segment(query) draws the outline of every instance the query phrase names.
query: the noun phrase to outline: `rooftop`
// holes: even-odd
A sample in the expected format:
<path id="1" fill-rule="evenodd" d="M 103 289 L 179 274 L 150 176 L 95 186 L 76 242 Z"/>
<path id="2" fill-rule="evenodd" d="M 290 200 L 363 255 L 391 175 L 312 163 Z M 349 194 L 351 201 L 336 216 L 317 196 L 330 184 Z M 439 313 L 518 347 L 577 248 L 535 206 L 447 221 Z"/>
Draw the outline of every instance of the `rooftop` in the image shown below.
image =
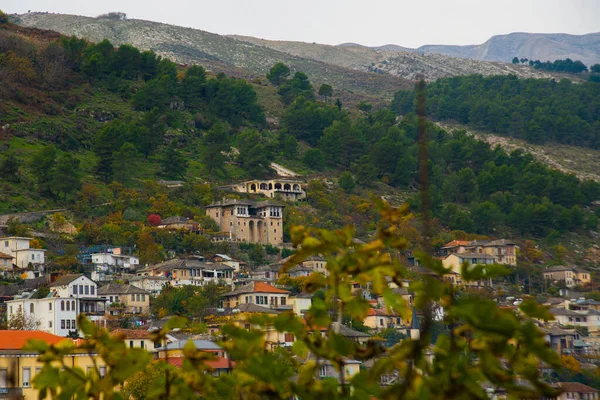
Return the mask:
<path id="1" fill-rule="evenodd" d="M 111 335 L 122 335 L 124 339 L 148 339 L 150 335 L 151 332 L 147 330 L 137 329 L 116 329 L 111 331 Z"/>
<path id="2" fill-rule="evenodd" d="M 21 350 L 29 340 L 40 340 L 50 344 L 58 344 L 58 343 L 69 339 L 46 332 L 35 330 L 0 330 L 0 350 Z"/>
<path id="3" fill-rule="evenodd" d="M 68 274 L 59 278 L 53 282 L 48 286 L 52 287 L 65 286 L 72 282 L 80 277 L 84 276 L 84 274 Z"/>
<path id="4" fill-rule="evenodd" d="M 238 310 L 241 312 L 253 313 L 274 314 L 279 314 L 279 312 L 275 310 L 252 303 L 246 303 L 242 304 L 232 308 L 232 310 Z"/>
<path id="5" fill-rule="evenodd" d="M 181 340 L 173 343 L 169 343 L 165 346 L 161 347 L 157 349 L 158 351 L 171 350 L 179 350 L 183 349 L 186 344 L 191 341 L 198 350 L 210 350 L 217 351 L 223 349 L 218 345 L 212 341 L 206 340 L 193 340 L 187 341 Z"/>
<path id="6" fill-rule="evenodd" d="M 596 393 L 599 391 L 591 387 L 578 382 L 559 382 L 555 385 L 564 390 L 564 392 L 571 393 L 575 392 L 576 393 Z"/>
<path id="7" fill-rule="evenodd" d="M 240 294 L 253 293 L 272 293 L 289 294 L 289 291 L 280 289 L 273 286 L 269 284 L 262 282 L 252 282 L 237 288 L 234 290 L 224 294 L 223 297 L 236 296 Z"/>
<path id="8" fill-rule="evenodd" d="M 98 289 L 98 295 L 110 295 L 131 294 L 147 294 L 149 293 L 145 290 L 132 285 L 115 283 L 110 283 L 99 288 Z"/>
<path id="9" fill-rule="evenodd" d="M 236 363 L 230 360 L 223 357 L 218 356 L 213 360 L 206 360 L 202 362 L 213 369 L 227 369 L 231 367 L 235 367 Z M 171 357 L 166 361 L 170 364 L 176 367 L 181 368 L 185 359 L 184 357 Z"/>
<path id="10" fill-rule="evenodd" d="M 0 252 L 0 259 L 12 259 L 15 258 L 7 254 Z"/>

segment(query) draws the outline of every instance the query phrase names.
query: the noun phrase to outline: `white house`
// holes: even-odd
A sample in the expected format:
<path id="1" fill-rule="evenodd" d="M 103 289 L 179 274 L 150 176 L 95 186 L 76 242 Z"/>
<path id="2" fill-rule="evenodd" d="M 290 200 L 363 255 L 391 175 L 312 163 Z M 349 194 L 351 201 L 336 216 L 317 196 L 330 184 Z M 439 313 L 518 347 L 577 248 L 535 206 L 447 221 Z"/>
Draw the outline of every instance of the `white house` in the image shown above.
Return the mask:
<path id="1" fill-rule="evenodd" d="M 125 255 L 115 252 L 108 252 L 104 253 L 95 253 L 91 254 L 92 262 L 95 266 L 106 266 L 129 269 L 136 268 L 139 264 L 139 258 L 134 256 L 129 255 Z"/>
<path id="2" fill-rule="evenodd" d="M 11 264 L 10 269 L 12 269 L 12 265 L 15 265 L 20 268 L 25 268 L 29 266 L 29 264 L 36 265 L 43 265 L 45 262 L 45 254 L 46 250 L 42 249 L 34 249 L 30 247 L 30 242 L 34 239 L 23 237 L 4 237 L 0 239 L 0 251 L 6 256 L 12 257 L 12 262 L 8 261 L 8 257 L 3 257 L 0 262 L 4 268 L 4 264 Z"/>
<path id="3" fill-rule="evenodd" d="M 6 302 L 7 315 L 9 320 L 22 314 L 28 323 L 33 325 L 33 329 L 37 329 L 61 336 L 66 336 L 71 331 L 79 329 L 76 324 L 77 316 L 82 313 L 86 314 L 90 320 L 94 321 L 98 324 L 102 323 L 105 311 L 104 300 L 98 296 L 96 283 L 82 274 L 69 274 L 58 279 L 49 285 L 50 292 L 45 298 L 34 298 L 35 294 L 29 294 L 25 296 L 18 296 L 13 300 Z"/>
<path id="4" fill-rule="evenodd" d="M 302 292 L 297 294 L 289 296 L 289 300 L 292 305 L 292 309 L 294 313 L 298 316 L 303 317 L 305 313 L 309 310 L 312 304 L 312 296 L 310 293 Z"/>

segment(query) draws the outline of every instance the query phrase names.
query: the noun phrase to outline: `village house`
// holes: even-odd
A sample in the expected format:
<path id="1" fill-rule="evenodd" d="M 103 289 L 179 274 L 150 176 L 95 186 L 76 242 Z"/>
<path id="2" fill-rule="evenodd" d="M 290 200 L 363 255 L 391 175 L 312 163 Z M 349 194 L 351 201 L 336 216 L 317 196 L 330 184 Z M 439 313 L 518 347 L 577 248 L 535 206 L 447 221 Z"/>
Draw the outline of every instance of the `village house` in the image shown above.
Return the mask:
<path id="1" fill-rule="evenodd" d="M 255 281 L 247 284 L 222 295 L 222 302 L 224 307 L 228 308 L 232 308 L 242 304 L 250 303 L 274 309 L 291 309 L 292 307 L 288 300 L 289 295 L 289 291 L 277 288 L 267 283 Z"/>
<path id="2" fill-rule="evenodd" d="M 312 294 L 310 293 L 303 292 L 288 296 L 290 304 L 291 302 L 293 312 L 300 317 L 304 317 L 305 313 L 309 310 L 312 304 Z"/>
<path id="3" fill-rule="evenodd" d="M 189 218 L 181 216 L 174 216 L 163 219 L 157 227 L 157 228 L 161 229 L 174 230 L 183 230 L 194 231 L 198 229 L 198 224 L 193 221 Z"/>
<path id="4" fill-rule="evenodd" d="M 125 345 L 130 348 L 140 348 L 145 350 L 151 353 L 156 353 L 158 348 L 161 348 L 164 344 L 159 341 L 155 343 L 151 338 L 152 331 L 141 329 L 123 329 L 119 328 L 111 331 L 111 335 L 115 336 L 124 341 Z"/>
<path id="5" fill-rule="evenodd" d="M 258 266 L 257 268 L 249 273 L 252 279 L 260 281 L 267 281 L 271 282 L 275 281 L 279 279 L 279 271 L 282 265 L 278 264 L 272 264 L 268 265 Z"/>
<path id="6" fill-rule="evenodd" d="M 15 318 L 23 318 L 38 329 L 60 336 L 67 336 L 70 331 L 78 331 L 76 322 L 78 314 L 83 313 L 98 325 L 103 326 L 103 319 L 105 311 L 104 300 L 98 296 L 96 283 L 82 274 L 72 274 L 61 277 L 49 285 L 50 293 L 42 298 L 36 298 L 33 292 L 23 296 L 15 296 L 14 300 L 6 301 L 7 315 L 8 319 Z"/>
<path id="7" fill-rule="evenodd" d="M 582 310 L 576 311 L 569 309 L 567 304 L 567 308 L 554 308 L 550 309 L 550 313 L 555 316 L 555 323 L 557 323 L 561 326 L 570 326 L 583 327 L 587 328 L 589 332 L 596 332 L 600 330 L 600 312 L 592 309 L 588 310 Z"/>
<path id="8" fill-rule="evenodd" d="M 167 278 L 172 286 L 178 286 L 189 285 L 202 286 L 211 283 L 217 283 L 222 282 L 226 284 L 231 284 L 233 279 L 234 268 L 222 263 L 207 262 L 200 258 L 191 256 L 184 258 L 177 258 L 166 261 L 137 272 L 137 276 L 159 276 Z"/>
<path id="9" fill-rule="evenodd" d="M 304 200 L 306 197 L 306 192 L 302 186 L 302 181 L 293 179 L 274 179 L 272 180 L 252 180 L 229 186 L 233 191 L 244 193 L 261 194 L 267 197 L 272 198 L 281 199 L 287 201 L 293 201 Z"/>
<path id="10" fill-rule="evenodd" d="M 33 351 L 23 349 L 28 340 L 38 340 L 55 345 L 65 341 L 72 341 L 69 339 L 39 330 L 0 330 L 0 398 L 13 399 L 37 399 L 39 395 L 37 389 L 33 388 L 32 381 L 41 370 L 44 363 L 38 358 L 39 354 Z M 103 377 L 107 370 L 101 359 L 95 354 L 90 354 L 88 350 L 74 350 L 71 354 L 65 355 L 64 360 L 67 365 L 80 368 L 87 373 L 97 366 L 99 375 Z"/>
<path id="11" fill-rule="evenodd" d="M 557 400 L 594 400 L 598 399 L 598 390 L 584 384 L 577 382 L 559 382 L 555 384 L 555 387 L 561 390 L 563 392 L 557 397 L 553 399 Z"/>
<path id="12" fill-rule="evenodd" d="M 158 295 L 169 281 L 169 279 L 163 276 L 134 276 L 129 279 L 129 284 L 130 284 L 146 291 L 154 295 Z"/>
<path id="13" fill-rule="evenodd" d="M 229 359 L 228 354 L 218 345 L 212 341 L 206 340 L 191 340 L 196 349 L 211 355 L 215 358 L 204 362 L 212 369 L 212 375 L 217 376 L 229 373 L 235 366 L 235 362 Z M 184 360 L 184 348 L 188 342 L 183 340 L 170 343 L 156 349 L 155 356 L 155 360 L 163 360 L 176 367 L 181 368 Z"/>
<path id="14" fill-rule="evenodd" d="M 517 265 L 517 256 L 516 252 L 518 247 L 514 242 L 504 239 L 500 239 L 498 240 L 481 240 L 469 241 L 453 240 L 440 248 L 440 255 L 444 256 L 448 256 L 452 254 L 458 254 L 467 253 L 486 254 L 494 257 L 494 263 L 515 266 Z"/>
<path id="15" fill-rule="evenodd" d="M 496 259 L 494 256 L 484 253 L 453 253 L 442 260 L 442 263 L 445 268 L 451 269 L 451 274 L 446 275 L 445 279 L 450 281 L 454 284 L 459 285 L 464 285 L 482 287 L 491 285 L 491 280 L 486 280 L 473 281 L 465 282 L 462 276 L 462 267 L 463 263 L 467 263 L 471 267 L 478 265 L 490 265 L 496 263 Z"/>
<path id="16" fill-rule="evenodd" d="M 0 268 L 7 270 L 11 270 L 15 266 L 18 268 L 27 268 L 30 264 L 34 266 L 43 266 L 45 263 L 45 249 L 30 248 L 31 242 L 35 239 L 24 237 L 14 237 L 0 237 L 0 251 L 2 254 L 0 257 Z"/>
<path id="17" fill-rule="evenodd" d="M 118 314 L 148 314 L 150 311 L 150 293 L 145 290 L 129 284 L 110 283 L 103 286 L 98 289 L 98 295 L 106 301 L 108 310 L 109 307 L 118 310 Z"/>
<path id="18" fill-rule="evenodd" d="M 205 206 L 207 215 L 214 219 L 220 227 L 220 231 L 229 235 L 230 240 L 267 244 L 278 246 L 283 243 L 283 216 L 284 206 L 270 201 L 264 201 L 258 202 L 232 199 L 234 200 L 225 200 Z"/>
<path id="19" fill-rule="evenodd" d="M 215 254 L 207 259 L 206 261 L 222 264 L 234 268 L 234 272 L 240 272 L 247 264 L 243 261 L 237 260 L 227 255 L 223 254 Z"/>
<path id="20" fill-rule="evenodd" d="M 590 272 L 577 267 L 569 266 L 552 266 L 543 270 L 543 277 L 545 281 L 556 282 L 564 282 L 565 286 L 569 288 L 578 285 L 584 285 L 591 282 L 591 276 Z"/>
<path id="21" fill-rule="evenodd" d="M 574 329 L 564 329 L 560 327 L 556 326 L 551 326 L 547 327 L 542 327 L 541 330 L 544 334 L 544 339 L 549 346 L 559 354 L 563 354 L 564 353 L 568 354 L 572 353 L 574 341 L 579 339 L 579 333 Z"/>
<path id="22" fill-rule="evenodd" d="M 363 324 L 370 329 L 375 331 L 379 331 L 384 330 L 390 328 L 394 328 L 403 326 L 402 318 L 398 316 L 389 314 L 385 309 L 381 308 L 369 308 L 367 315 L 363 321 Z"/>

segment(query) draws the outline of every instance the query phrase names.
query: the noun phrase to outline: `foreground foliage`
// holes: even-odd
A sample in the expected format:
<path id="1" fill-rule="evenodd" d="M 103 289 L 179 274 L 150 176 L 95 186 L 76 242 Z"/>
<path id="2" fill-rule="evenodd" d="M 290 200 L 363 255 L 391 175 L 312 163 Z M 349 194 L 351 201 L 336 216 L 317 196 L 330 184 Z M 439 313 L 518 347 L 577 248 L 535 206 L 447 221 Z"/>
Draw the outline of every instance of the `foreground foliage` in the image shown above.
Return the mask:
<path id="1" fill-rule="evenodd" d="M 493 387 L 506 389 L 510 395 L 522 397 L 536 393 L 552 394 L 550 388 L 541 381 L 537 368 L 541 361 L 557 368 L 560 364 L 559 356 L 546 346 L 542 334 L 530 319 L 524 320 L 511 310 L 501 309 L 492 300 L 456 294 L 452 285 L 431 274 L 442 276 L 448 272 L 439 262 L 422 253 L 418 255 L 430 273 L 422 275 L 411 288 L 416 294 L 414 306 L 422 318 L 421 338 L 404 340 L 387 349 L 372 341 L 362 346 L 337 334 L 336 324 L 342 321 L 342 315 L 362 319 L 370 307 L 366 299 L 351 295 L 351 282 L 370 284 L 372 293 L 384 297 L 387 308 L 407 320 L 411 319 L 412 307 L 400 297 L 393 295 L 390 283 L 399 284 L 409 272 L 388 253 L 406 248 L 407 240 L 398 234 L 399 226 L 407 211 L 379 204 L 382 217 L 375 238 L 370 243 L 359 244 L 353 240 L 353 228 L 332 231 L 297 226 L 292 229 L 293 243 L 300 248 L 289 262 L 289 267 L 313 254 L 323 254 L 327 259 L 328 277 L 313 275 L 306 288 L 311 291 L 323 291 L 325 296 L 315 296 L 304 323 L 290 312 L 278 315 L 255 315 L 250 317 L 251 329 L 243 329 L 231 324 L 223 326 L 219 343 L 237 364 L 232 373 L 216 377 L 205 373 L 209 369 L 205 363 L 210 356 L 195 350 L 190 343 L 184 349 L 186 359 L 181 369 L 176 369 L 162 361 L 151 362 L 148 354 L 139 349 L 127 349 L 123 342 L 111 337 L 108 332 L 96 328 L 82 316 L 79 323 L 87 338 L 83 345 L 86 351 L 98 353 L 109 368 L 105 377 L 61 364 L 62 356 L 74 351 L 74 345 L 49 346 L 43 343 L 35 343 L 30 346 L 41 352 L 41 358 L 46 364 L 34 380 L 34 386 L 40 390 L 40 397 L 119 399 L 126 393 L 138 398 L 195 398 L 199 395 L 204 399 L 286 399 L 295 396 L 302 398 L 353 399 L 393 398 L 416 399 L 449 399 L 488 398 L 482 385 L 487 382 Z M 297 339 L 291 350 L 268 351 L 261 329 L 267 326 L 278 331 L 294 333 Z M 467 281 L 488 278 L 504 273 L 504 268 L 496 266 L 465 267 L 462 273 Z M 550 314 L 530 300 L 520 305 L 519 315 L 550 320 Z M 372 361 L 373 367 L 350 377 L 345 376 L 345 362 L 349 359 Z M 319 364 L 331 362 L 339 373 L 338 379 L 319 379 Z M 442 321 L 449 329 L 449 334 L 439 334 L 431 346 L 432 325 Z M 153 339 L 161 340 L 168 330 L 183 323 L 174 317 Z M 330 326 L 327 338 L 307 330 L 310 326 Z M 155 378 L 151 384 L 140 385 L 140 371 Z M 380 379 L 387 376 L 395 376 L 389 386 L 380 386 Z M 444 309 L 443 317 L 431 311 L 434 305 Z M 126 392 L 119 392 L 116 388 L 125 382 Z"/>

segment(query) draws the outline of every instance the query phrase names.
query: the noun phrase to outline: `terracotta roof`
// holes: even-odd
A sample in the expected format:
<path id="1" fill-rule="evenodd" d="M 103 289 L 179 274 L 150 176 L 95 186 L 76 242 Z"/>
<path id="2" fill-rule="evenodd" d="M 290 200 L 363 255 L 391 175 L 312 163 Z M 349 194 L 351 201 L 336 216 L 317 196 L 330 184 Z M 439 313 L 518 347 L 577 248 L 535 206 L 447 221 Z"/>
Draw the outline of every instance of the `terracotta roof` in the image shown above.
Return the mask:
<path id="1" fill-rule="evenodd" d="M 124 339 L 148 339 L 150 335 L 151 332 L 147 330 L 135 329 L 116 329 L 112 331 L 111 330 L 111 335 L 122 335 Z"/>
<path id="2" fill-rule="evenodd" d="M 84 274 L 68 274 L 59 278 L 53 282 L 48 286 L 52 287 L 61 286 L 65 286 L 82 276 L 84 276 Z"/>
<path id="3" fill-rule="evenodd" d="M 444 248 L 449 247 L 464 246 L 469 244 L 470 242 L 468 241 L 454 240 L 449 242 L 444 245 Z"/>
<path id="4" fill-rule="evenodd" d="M 368 313 L 367 315 L 370 316 L 391 316 L 383 310 L 371 308 L 369 308 Z"/>
<path id="5" fill-rule="evenodd" d="M 596 393 L 599 391 L 589 386 L 576 382 L 559 382 L 558 381 L 557 386 L 564 390 L 564 392 L 574 393 L 572 392 L 581 393 Z"/>
<path id="6" fill-rule="evenodd" d="M 65 340 L 71 340 L 64 337 L 58 336 L 47 332 L 35 330 L 24 331 L 22 330 L 0 330 L 0 350 L 19 350 L 31 339 L 44 341 L 49 344 L 56 344 Z"/>
<path id="7" fill-rule="evenodd" d="M 5 253 L 0 252 L 0 259 L 12 259 L 15 257 L 12 257 L 12 256 Z"/>
<path id="8" fill-rule="evenodd" d="M 231 367 L 235 367 L 236 363 L 227 359 L 223 357 L 217 356 L 215 360 L 208 360 L 203 362 L 213 369 L 227 369 Z M 183 364 L 185 357 L 168 357 L 168 363 L 176 367 L 181 368 Z"/>
<path id="9" fill-rule="evenodd" d="M 251 282 L 223 295 L 223 297 L 233 296 L 241 294 L 252 293 L 273 293 L 288 294 L 290 291 L 280 289 L 273 286 L 269 284 L 262 282 Z"/>

